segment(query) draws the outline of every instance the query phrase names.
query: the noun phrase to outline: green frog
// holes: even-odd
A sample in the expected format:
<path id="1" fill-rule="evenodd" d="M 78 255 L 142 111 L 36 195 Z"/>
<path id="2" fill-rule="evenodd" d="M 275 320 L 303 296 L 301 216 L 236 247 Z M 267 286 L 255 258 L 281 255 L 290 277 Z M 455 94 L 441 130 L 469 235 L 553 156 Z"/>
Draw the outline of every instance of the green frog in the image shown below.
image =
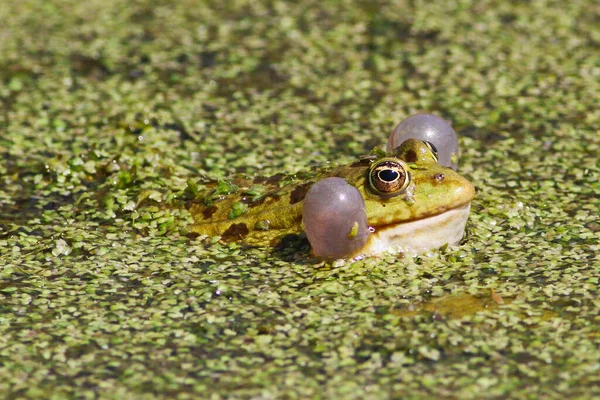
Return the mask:
<path id="1" fill-rule="evenodd" d="M 396 251 L 415 254 L 444 246 L 457 244 L 462 237 L 475 191 L 473 185 L 454 170 L 439 164 L 435 148 L 428 142 L 416 139 L 408 139 L 392 152 L 377 151 L 372 155 L 364 157 L 349 165 L 320 169 L 289 177 L 278 175 L 272 177 L 241 180 L 234 184 L 224 181 L 210 185 L 187 205 L 195 221 L 190 231 L 199 235 L 221 236 L 225 240 L 242 241 L 251 245 L 270 246 L 277 245 L 284 236 L 304 232 L 309 224 L 331 226 L 332 230 L 323 232 L 323 240 L 318 236 L 309 239 L 314 250 L 318 248 L 320 242 L 352 240 L 356 237 L 364 238 L 359 244 L 331 252 L 319 250 L 317 254 L 329 258 L 347 258 L 375 254 L 387 251 Z M 360 194 L 354 211 L 346 217 L 335 214 L 336 202 L 327 199 L 322 207 L 332 207 L 321 214 L 330 219 L 311 221 L 312 216 L 302 215 L 306 195 L 315 183 L 330 177 L 343 178 L 351 190 Z M 365 214 L 366 227 L 359 224 L 361 212 Z M 349 222 L 341 228 L 335 224 L 346 218 Z M 316 200 L 317 207 L 321 207 L 318 193 L 313 196 Z"/>

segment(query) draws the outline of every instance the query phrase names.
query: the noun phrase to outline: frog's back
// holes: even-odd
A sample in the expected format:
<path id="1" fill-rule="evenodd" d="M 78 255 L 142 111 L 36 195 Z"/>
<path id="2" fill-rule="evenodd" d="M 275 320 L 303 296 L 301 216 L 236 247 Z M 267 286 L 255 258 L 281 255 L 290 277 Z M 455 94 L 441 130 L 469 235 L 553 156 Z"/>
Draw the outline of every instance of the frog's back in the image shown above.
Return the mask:
<path id="1" fill-rule="evenodd" d="M 314 183 L 328 176 L 341 176 L 347 178 L 351 175 L 362 175 L 365 167 L 361 165 L 353 174 L 348 172 L 348 167 L 343 167 L 315 170 L 288 176 L 279 174 L 268 178 L 259 178 L 209 184 L 195 199 L 188 203 L 188 208 L 194 219 L 191 232 L 201 235 L 221 236 L 228 240 L 242 240 L 248 243 L 262 245 L 273 244 L 274 240 L 288 234 L 297 234 L 302 232 L 302 205 L 305 195 Z"/>
<path id="2" fill-rule="evenodd" d="M 257 244 L 268 244 L 275 237 L 289 233 L 299 233 L 301 229 L 301 220 L 302 208 L 301 203 L 308 188 L 301 186 L 295 191 L 293 187 L 275 188 L 256 196 L 253 189 L 256 185 L 251 186 L 239 186 L 236 193 L 221 195 L 208 201 L 206 195 L 212 193 L 210 188 L 204 196 L 200 196 L 188 204 L 188 208 L 194 219 L 194 223 L 191 228 L 191 232 L 202 235 L 221 236 L 226 239 L 233 240 L 243 240 Z"/>

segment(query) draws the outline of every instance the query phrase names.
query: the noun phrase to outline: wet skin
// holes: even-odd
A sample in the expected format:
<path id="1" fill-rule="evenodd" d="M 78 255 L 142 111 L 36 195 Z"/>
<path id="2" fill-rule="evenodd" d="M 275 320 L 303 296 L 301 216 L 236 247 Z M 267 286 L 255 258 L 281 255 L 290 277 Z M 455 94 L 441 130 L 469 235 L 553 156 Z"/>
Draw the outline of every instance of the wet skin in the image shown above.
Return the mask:
<path id="1" fill-rule="evenodd" d="M 281 176 L 236 181 L 236 186 L 222 182 L 219 187 L 215 184 L 210 185 L 192 201 L 188 203 L 188 208 L 195 220 L 190 231 L 200 235 L 217 235 L 226 240 L 237 240 L 260 246 L 276 245 L 284 235 L 301 233 L 303 229 L 302 213 L 303 199 L 312 184 L 327 177 L 341 177 L 358 189 L 364 200 L 369 225 L 376 235 L 379 231 L 398 225 L 429 218 L 468 205 L 475 195 L 474 186 L 454 170 L 439 165 L 435 153 L 427 143 L 416 139 L 409 139 L 392 153 L 365 157 L 350 165 L 311 171 L 304 174 L 298 174 L 292 179 Z M 377 188 L 379 176 L 387 177 L 386 173 L 373 172 L 378 165 L 385 167 L 387 160 L 398 167 L 405 176 L 397 193 L 384 193 Z"/>

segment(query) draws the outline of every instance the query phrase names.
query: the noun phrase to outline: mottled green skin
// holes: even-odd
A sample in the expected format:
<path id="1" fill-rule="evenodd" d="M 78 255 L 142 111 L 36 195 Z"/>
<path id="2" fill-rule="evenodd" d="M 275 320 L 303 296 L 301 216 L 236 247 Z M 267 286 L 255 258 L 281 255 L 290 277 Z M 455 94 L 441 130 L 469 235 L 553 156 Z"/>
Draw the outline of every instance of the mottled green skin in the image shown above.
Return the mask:
<path id="1" fill-rule="evenodd" d="M 206 202 L 214 190 L 214 186 L 198 196 L 196 200 L 189 205 L 189 209 L 195 220 L 191 231 L 198 234 L 219 235 L 232 240 L 242 240 L 249 243 L 261 245 L 273 244 L 285 234 L 300 233 L 302 229 L 302 209 L 304 197 L 312 184 L 327 177 L 341 177 L 358 189 L 364 199 L 369 225 L 375 227 L 394 225 L 429 217 L 469 203 L 474 197 L 474 186 L 452 169 L 440 166 L 429 148 L 419 140 L 409 139 L 392 154 L 365 158 L 350 165 L 316 171 L 279 188 L 280 177 L 237 182 L 240 188 L 234 193 L 221 196 L 217 199 Z M 385 198 L 371 190 L 368 184 L 368 173 L 370 165 L 384 157 L 396 157 L 404 162 L 412 181 L 403 195 Z M 258 199 L 251 199 L 247 193 L 250 188 L 259 183 L 267 183 L 267 191 Z M 249 207 L 239 216 L 232 218 L 231 211 L 236 203 L 245 203 Z"/>

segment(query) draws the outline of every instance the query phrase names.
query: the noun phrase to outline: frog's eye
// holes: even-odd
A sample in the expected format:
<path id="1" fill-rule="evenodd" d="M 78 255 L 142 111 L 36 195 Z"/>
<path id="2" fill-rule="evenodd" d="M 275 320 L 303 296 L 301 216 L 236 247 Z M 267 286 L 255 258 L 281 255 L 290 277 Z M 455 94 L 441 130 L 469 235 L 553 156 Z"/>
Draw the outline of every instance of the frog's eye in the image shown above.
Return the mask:
<path id="1" fill-rule="evenodd" d="M 438 150 L 437 149 L 433 143 L 426 140 L 422 140 L 425 144 L 431 151 L 436 162 L 439 162 L 438 154 Z"/>
<path id="2" fill-rule="evenodd" d="M 398 159 L 383 159 L 373 164 L 369 171 L 369 181 L 370 189 L 377 194 L 386 197 L 392 197 L 401 194 L 409 186 L 411 178 L 409 173 L 403 164 Z"/>

